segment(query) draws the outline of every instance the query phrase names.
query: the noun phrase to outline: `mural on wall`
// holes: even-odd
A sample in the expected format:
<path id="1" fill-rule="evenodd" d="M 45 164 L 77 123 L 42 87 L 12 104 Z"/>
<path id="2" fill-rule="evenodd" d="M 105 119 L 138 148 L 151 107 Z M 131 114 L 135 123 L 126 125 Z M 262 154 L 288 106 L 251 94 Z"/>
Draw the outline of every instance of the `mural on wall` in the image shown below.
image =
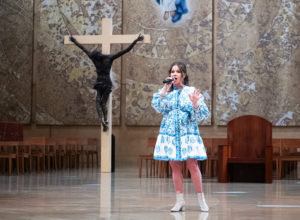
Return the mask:
<path id="1" fill-rule="evenodd" d="M 276 126 L 300 125 L 300 71 L 299 64 L 300 50 L 299 46 L 300 42 L 300 21 L 297 12 L 300 8 L 300 5 L 295 0 L 274 0 L 270 1 L 248 0 L 239 1 L 235 0 L 216 0 L 216 65 L 215 71 L 216 75 L 216 124 L 225 125 L 230 120 L 241 115 L 252 114 L 261 116 L 269 120 Z"/>
<path id="2" fill-rule="evenodd" d="M 173 61 L 182 61 L 187 64 L 187 70 L 190 80 L 190 85 L 200 89 L 205 97 L 207 106 L 211 109 L 212 75 L 212 4 L 211 0 L 189 1 L 185 2 L 188 9 L 188 13 L 183 15 L 177 22 L 164 18 L 164 12 L 156 1 L 140 0 L 126 0 L 123 4 L 124 23 L 123 28 L 125 33 L 134 33 L 140 29 L 142 33 L 151 35 L 151 43 L 137 46 L 130 55 L 123 59 L 123 71 L 126 76 L 126 125 L 160 125 L 161 119 L 161 115 L 155 112 L 151 106 L 152 95 L 163 86 L 162 82 L 168 74 L 169 67 Z M 206 125 L 211 125 L 211 117 L 202 123 Z"/>
<path id="3" fill-rule="evenodd" d="M 188 13 L 188 7 L 186 1 L 187 0 L 156 0 L 156 1 L 160 6 L 161 4 L 161 9 L 163 12 L 163 19 L 166 20 L 170 19 L 173 23 L 180 21 L 183 15 Z"/>
<path id="4" fill-rule="evenodd" d="M 97 113 L 95 101 L 97 92 L 93 89 L 97 76 L 95 67 L 91 60 L 79 49 L 74 45 L 64 45 L 63 40 L 64 35 L 101 35 L 101 18 L 112 18 L 113 24 L 113 34 L 121 34 L 121 19 L 122 7 L 121 0 L 92 1 L 84 0 L 56 1 L 58 0 L 39 0 L 36 6 L 35 31 L 36 35 L 35 40 L 36 55 L 35 59 L 36 85 L 36 98 L 37 102 L 36 111 L 36 120 L 38 124 L 48 124 L 57 125 L 61 124 L 70 125 L 100 125 L 101 121 Z M 116 60 L 113 65 L 111 74 L 113 79 L 113 105 L 112 113 L 113 124 L 120 124 L 120 89 L 119 85 L 120 81 L 121 64 L 120 60 Z M 101 51 L 101 45 L 85 45 L 86 49 L 90 51 L 96 49 Z M 121 50 L 121 45 L 112 45 L 111 54 Z"/>
<path id="5" fill-rule="evenodd" d="M 300 52 L 299 45 L 300 41 L 299 0 L 272 0 L 268 1 L 250 0 L 214 0 L 215 29 L 214 62 L 214 79 L 212 83 L 212 20 L 212 0 L 170 0 L 166 1 L 148 0 L 77 0 L 64 1 L 58 0 L 14 1 L 0 1 L 0 120 L 30 123 L 32 110 L 37 123 L 45 125 L 100 125 L 100 120 L 97 113 L 95 104 L 96 92 L 93 88 L 96 78 L 95 67 L 86 55 L 75 46 L 63 44 L 63 36 L 71 34 L 76 35 L 101 34 L 101 19 L 108 17 L 113 19 L 113 34 L 135 34 L 140 31 L 151 36 L 151 44 L 139 44 L 128 54 L 122 58 L 122 85 L 126 85 L 126 111 L 124 119 L 127 125 L 159 125 L 162 117 L 151 108 L 152 94 L 163 86 L 162 81 L 167 75 L 170 64 L 177 59 L 186 63 L 191 85 L 200 89 L 205 96 L 207 104 L 211 111 L 212 95 L 212 85 L 215 84 L 215 93 L 214 120 L 216 125 L 225 125 L 230 120 L 240 115 L 251 114 L 259 115 L 269 120 L 276 126 L 300 126 L 300 73 L 299 62 Z M 113 124 L 120 124 L 120 103 L 121 59 L 114 61 L 111 72 L 114 81 L 113 100 Z M 113 45 L 111 53 L 119 51 L 127 45 Z M 99 45 L 84 45 L 88 49 L 102 49 Z M 211 125 L 211 118 L 202 124 Z M 169 3 L 169 8 L 161 3 Z M 33 27 L 35 35 L 33 47 Z M 33 60 L 33 48 L 36 54 Z M 33 24 L 33 10 L 35 15 Z"/>
<path id="6" fill-rule="evenodd" d="M 30 123 L 31 119 L 32 73 L 32 42 L 33 36 L 32 32 L 33 26 L 33 5 L 32 1 L 13 1 L 5 0 L 0 2 L 0 83 L 0 121 L 9 121 L 18 122 L 26 124 Z"/>

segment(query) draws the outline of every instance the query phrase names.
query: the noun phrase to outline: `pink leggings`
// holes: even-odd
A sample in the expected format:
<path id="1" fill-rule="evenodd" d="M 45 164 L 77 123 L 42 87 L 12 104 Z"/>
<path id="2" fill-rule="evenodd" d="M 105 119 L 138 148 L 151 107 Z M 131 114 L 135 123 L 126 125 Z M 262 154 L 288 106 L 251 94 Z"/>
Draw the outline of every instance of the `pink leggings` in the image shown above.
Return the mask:
<path id="1" fill-rule="evenodd" d="M 187 163 L 187 167 L 191 175 L 191 178 L 197 193 L 202 193 L 202 178 L 200 170 L 196 159 L 189 159 L 185 162 Z M 182 166 L 183 161 L 169 161 L 170 165 L 172 169 L 172 173 L 173 181 L 176 193 L 176 194 L 180 194 L 183 193 L 183 185 Z"/>

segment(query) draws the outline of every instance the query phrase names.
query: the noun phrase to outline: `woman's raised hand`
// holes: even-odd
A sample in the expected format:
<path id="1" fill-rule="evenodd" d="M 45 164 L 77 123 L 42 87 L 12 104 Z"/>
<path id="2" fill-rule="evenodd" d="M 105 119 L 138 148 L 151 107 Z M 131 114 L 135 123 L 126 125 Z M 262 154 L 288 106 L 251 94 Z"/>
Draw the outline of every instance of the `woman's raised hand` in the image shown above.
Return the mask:
<path id="1" fill-rule="evenodd" d="M 191 94 L 189 94 L 189 97 L 191 101 L 193 104 L 194 108 L 198 108 L 198 102 L 202 97 L 202 95 L 199 89 L 197 89 Z"/>

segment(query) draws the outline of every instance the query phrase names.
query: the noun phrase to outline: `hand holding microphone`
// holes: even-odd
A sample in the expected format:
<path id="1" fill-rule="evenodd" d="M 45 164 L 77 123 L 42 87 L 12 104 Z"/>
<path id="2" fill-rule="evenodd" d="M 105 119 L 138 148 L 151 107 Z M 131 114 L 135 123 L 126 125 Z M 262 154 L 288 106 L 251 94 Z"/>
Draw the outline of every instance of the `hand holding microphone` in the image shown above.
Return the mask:
<path id="1" fill-rule="evenodd" d="M 163 83 L 169 83 L 176 80 L 174 79 L 176 78 L 169 78 L 164 80 L 163 79 Z"/>
<path id="2" fill-rule="evenodd" d="M 169 89 L 172 85 L 171 81 L 172 82 L 175 81 L 175 78 L 170 78 L 170 77 L 168 78 L 164 80 L 163 79 L 164 86 L 161 91 L 161 96 L 164 97 Z"/>

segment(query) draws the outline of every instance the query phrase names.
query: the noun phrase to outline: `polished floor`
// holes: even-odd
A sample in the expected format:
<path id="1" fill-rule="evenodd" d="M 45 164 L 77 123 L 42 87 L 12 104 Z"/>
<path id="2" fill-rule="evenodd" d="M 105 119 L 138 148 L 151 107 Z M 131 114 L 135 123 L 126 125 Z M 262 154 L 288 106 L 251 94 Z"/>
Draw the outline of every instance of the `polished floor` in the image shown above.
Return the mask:
<path id="1" fill-rule="evenodd" d="M 196 195 L 190 178 L 184 180 L 185 199 L 187 204 L 186 211 L 181 213 L 173 213 L 169 211 L 175 201 L 175 196 L 171 178 L 138 178 L 138 167 L 121 167 L 111 174 L 101 174 L 99 170 L 93 169 L 70 170 L 47 173 L 34 173 L 16 176 L 0 176 L 0 219 L 47 219 L 61 219 L 120 219 L 124 220 L 135 219 L 175 220 L 238 219 L 300 219 L 300 180 L 275 180 L 273 184 L 245 183 L 220 184 L 214 179 L 203 179 L 203 186 L 207 202 L 210 207 L 210 212 L 204 213 L 199 211 Z"/>

